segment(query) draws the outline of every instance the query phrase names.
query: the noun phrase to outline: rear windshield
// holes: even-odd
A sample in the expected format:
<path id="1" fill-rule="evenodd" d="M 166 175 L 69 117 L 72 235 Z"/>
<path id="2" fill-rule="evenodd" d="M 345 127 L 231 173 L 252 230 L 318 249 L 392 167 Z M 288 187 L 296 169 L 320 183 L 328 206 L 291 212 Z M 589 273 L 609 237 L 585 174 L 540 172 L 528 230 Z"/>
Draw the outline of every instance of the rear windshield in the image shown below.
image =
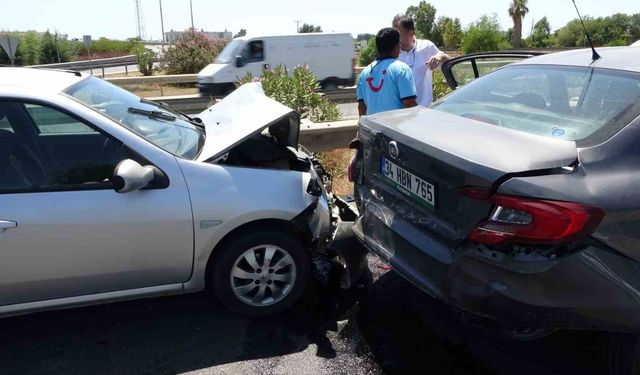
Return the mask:
<path id="1" fill-rule="evenodd" d="M 504 68 L 472 82 L 432 105 L 433 109 L 474 119 L 499 126 L 534 134 L 566 140 L 578 141 L 583 140 L 595 133 L 621 128 L 640 115 L 640 74 L 629 72 L 579 67 L 517 65 Z"/>

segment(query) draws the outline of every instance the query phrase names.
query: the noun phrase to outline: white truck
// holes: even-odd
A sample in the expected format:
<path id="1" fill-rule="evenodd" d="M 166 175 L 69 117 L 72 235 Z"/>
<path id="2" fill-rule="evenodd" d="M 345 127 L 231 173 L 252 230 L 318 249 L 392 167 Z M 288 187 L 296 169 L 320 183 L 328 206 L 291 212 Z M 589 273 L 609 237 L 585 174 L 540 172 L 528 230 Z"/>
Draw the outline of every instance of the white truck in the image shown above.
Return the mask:
<path id="1" fill-rule="evenodd" d="M 327 90 L 335 89 L 340 85 L 353 85 L 355 81 L 355 50 L 353 38 L 350 33 L 301 33 L 292 35 L 240 37 L 236 38 L 227 45 L 214 61 L 198 73 L 198 81 L 197 86 L 203 96 L 224 96 L 235 89 L 235 83 L 249 72 L 255 77 L 261 76 L 264 69 L 273 68 L 280 64 L 291 70 L 296 66 L 308 65 L 323 89 Z"/>

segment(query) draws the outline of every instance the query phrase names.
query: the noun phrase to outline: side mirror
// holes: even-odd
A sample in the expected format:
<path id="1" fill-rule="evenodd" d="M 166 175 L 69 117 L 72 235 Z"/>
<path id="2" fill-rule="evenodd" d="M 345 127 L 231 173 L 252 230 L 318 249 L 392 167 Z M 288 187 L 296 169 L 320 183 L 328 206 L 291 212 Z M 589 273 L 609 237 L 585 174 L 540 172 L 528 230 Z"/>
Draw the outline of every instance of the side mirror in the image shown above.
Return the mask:
<path id="1" fill-rule="evenodd" d="M 246 64 L 242 55 L 236 55 L 236 67 L 238 67 L 238 68 L 242 67 Z"/>
<path id="2" fill-rule="evenodd" d="M 154 180 L 155 174 L 155 168 L 151 166 L 143 166 L 131 159 L 125 159 L 116 166 L 113 177 L 114 190 L 119 193 L 125 193 L 139 190 L 145 187 Z"/>

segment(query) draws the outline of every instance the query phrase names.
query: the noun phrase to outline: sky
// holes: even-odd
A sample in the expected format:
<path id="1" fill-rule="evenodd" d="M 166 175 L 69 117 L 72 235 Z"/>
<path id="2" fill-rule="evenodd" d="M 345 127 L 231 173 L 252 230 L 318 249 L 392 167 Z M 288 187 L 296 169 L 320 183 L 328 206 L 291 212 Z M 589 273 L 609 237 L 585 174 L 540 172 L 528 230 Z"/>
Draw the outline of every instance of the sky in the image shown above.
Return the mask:
<path id="1" fill-rule="evenodd" d="M 357 1 L 335 0 L 242 0 L 230 1 L 208 0 L 191 0 L 193 7 L 193 23 L 196 29 L 237 32 L 242 28 L 246 29 L 249 35 L 284 34 L 296 32 L 296 21 L 320 26 L 326 31 L 375 34 L 379 29 L 389 26 L 394 15 L 405 11 L 409 6 L 418 4 L 420 0 L 379 0 Z M 0 0 L 0 31 L 57 31 L 72 38 L 80 38 L 84 35 L 91 35 L 94 40 L 100 37 L 123 39 L 137 36 L 135 0 Z M 147 40 L 161 40 L 160 1 L 164 22 L 164 30 L 183 30 L 191 26 L 189 0 L 140 0 Z M 437 10 L 436 17 L 447 16 L 460 19 L 464 28 L 482 15 L 495 13 L 504 31 L 513 25 L 507 13 L 510 0 L 428 0 Z M 553 31 L 577 16 L 571 0 L 529 0 L 528 6 L 530 11 L 523 20 L 523 35 L 528 35 L 534 22 L 546 15 Z M 596 17 L 620 13 L 640 13 L 640 0 L 576 0 L 581 14 Z"/>

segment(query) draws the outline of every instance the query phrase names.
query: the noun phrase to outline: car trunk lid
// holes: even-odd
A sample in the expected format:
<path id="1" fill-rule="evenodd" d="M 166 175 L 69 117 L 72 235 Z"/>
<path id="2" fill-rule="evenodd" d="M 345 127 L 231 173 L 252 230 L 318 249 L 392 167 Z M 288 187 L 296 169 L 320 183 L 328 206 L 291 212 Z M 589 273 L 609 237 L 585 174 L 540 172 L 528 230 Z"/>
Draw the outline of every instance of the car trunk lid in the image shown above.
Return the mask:
<path id="1" fill-rule="evenodd" d="M 373 189 L 378 204 L 383 204 L 392 212 L 422 230 L 426 230 L 451 246 L 456 246 L 468 236 L 473 227 L 490 213 L 491 205 L 486 201 L 471 198 L 461 193 L 461 189 L 470 187 L 491 190 L 505 177 L 511 174 L 540 172 L 568 166 L 577 160 L 577 151 L 575 142 L 557 140 L 529 134 L 427 108 L 416 108 L 387 112 L 360 118 L 360 137 L 364 146 L 364 173 L 365 187 Z"/>

